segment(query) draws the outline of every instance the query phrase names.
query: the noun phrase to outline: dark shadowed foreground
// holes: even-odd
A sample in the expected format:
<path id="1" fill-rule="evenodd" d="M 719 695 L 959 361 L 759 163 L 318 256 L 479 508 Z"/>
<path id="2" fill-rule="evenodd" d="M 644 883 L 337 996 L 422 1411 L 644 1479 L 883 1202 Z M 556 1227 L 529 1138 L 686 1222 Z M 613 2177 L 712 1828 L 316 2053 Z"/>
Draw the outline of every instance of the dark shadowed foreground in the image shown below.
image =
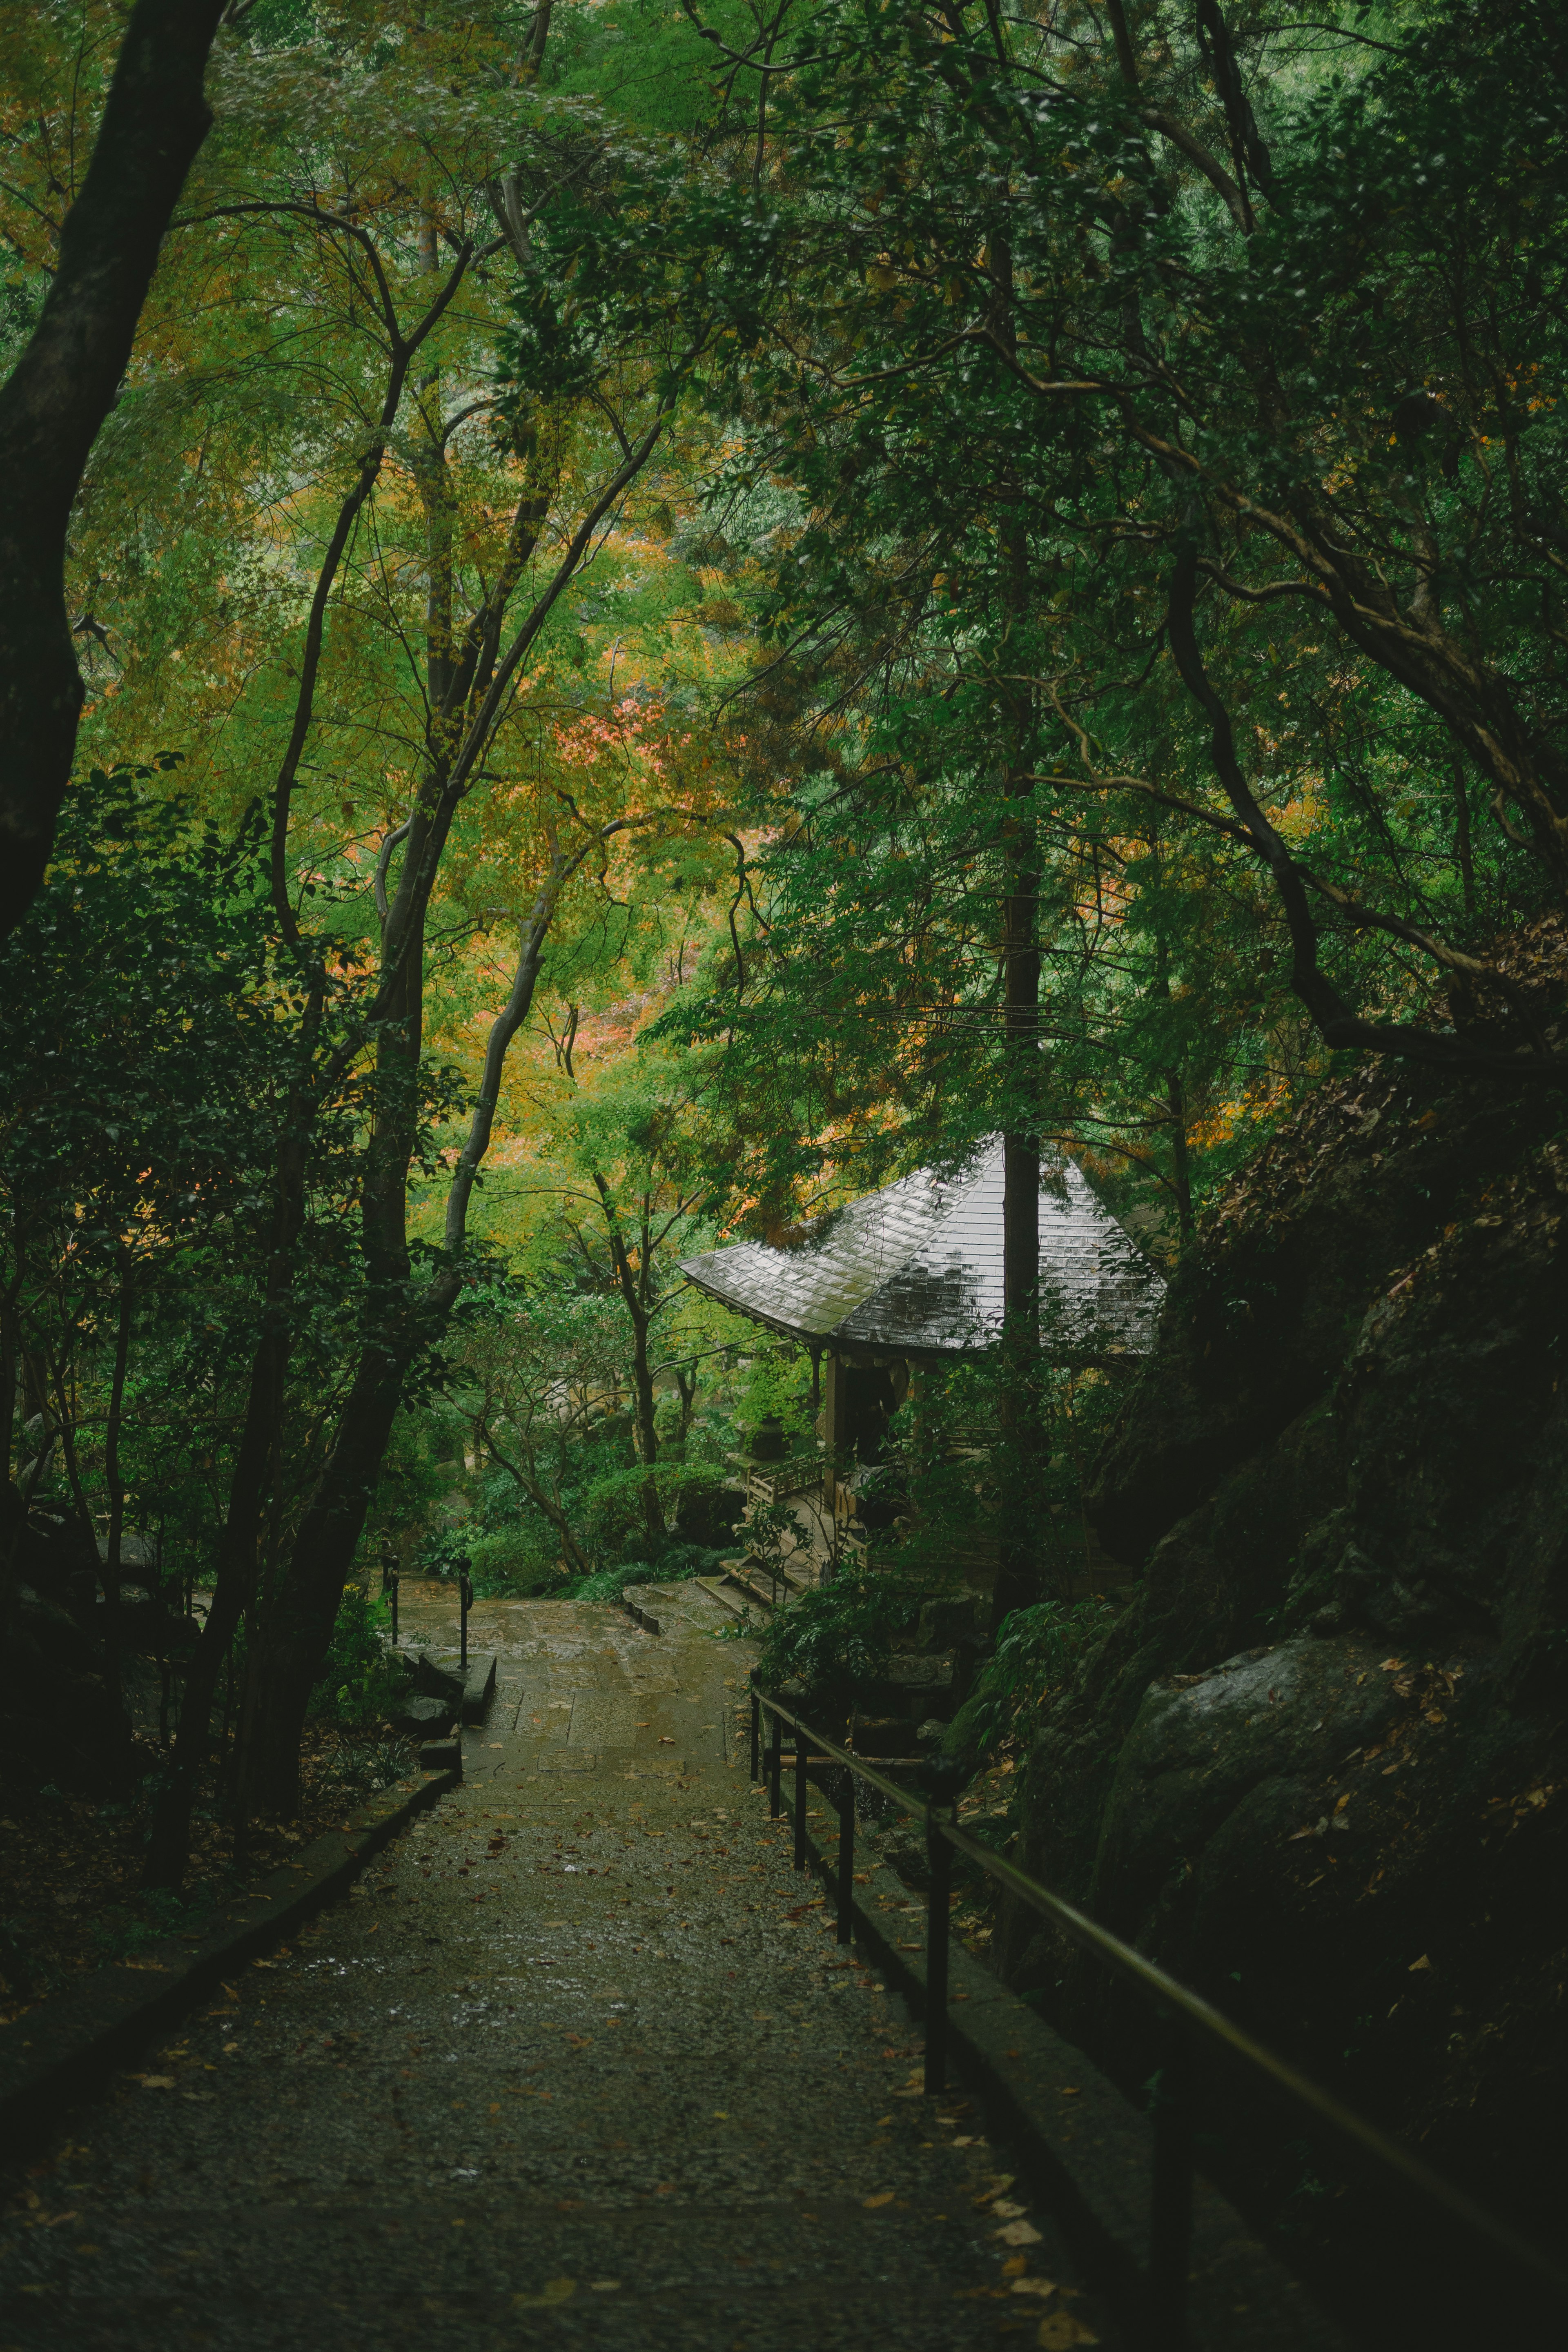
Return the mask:
<path id="1" fill-rule="evenodd" d="M 919 2095 L 916 2039 L 899 2007 L 833 1941 L 814 1879 L 796 1876 L 735 1751 L 734 1706 L 746 1653 L 694 1633 L 644 1634 L 613 1609 L 517 1603 L 490 1721 L 466 1737 L 468 1782 L 392 1847 L 353 1897 L 287 1950 L 246 1970 L 225 1997 L 99 2105 L 64 2119 L 58 2143 L 12 2181 L 0 2275 L 0 2347 L 182 2352 L 185 2347 L 571 2346 L 967 2348 L 1006 2336 L 1047 2346 L 1112 2337 L 1068 2273 L 1047 2217 L 1019 2210 L 964 2103 Z"/>

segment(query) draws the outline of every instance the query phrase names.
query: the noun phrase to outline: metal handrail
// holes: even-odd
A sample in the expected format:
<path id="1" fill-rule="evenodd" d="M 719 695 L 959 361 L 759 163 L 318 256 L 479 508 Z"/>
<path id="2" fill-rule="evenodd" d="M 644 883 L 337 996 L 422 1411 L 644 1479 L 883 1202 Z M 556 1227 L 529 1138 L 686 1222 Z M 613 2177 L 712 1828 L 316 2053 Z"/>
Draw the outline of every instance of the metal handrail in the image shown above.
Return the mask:
<path id="1" fill-rule="evenodd" d="M 773 1717 L 776 1730 L 767 1754 L 771 1816 L 780 1817 L 784 1725 L 795 1730 L 795 1867 L 803 1870 L 807 1863 L 806 1798 L 814 1755 L 847 1771 L 924 1823 L 931 1869 L 926 1927 L 925 2092 L 939 2095 L 945 2087 L 951 1857 L 957 1851 L 1154 2001 L 1165 2021 L 1170 2048 L 1154 2107 L 1150 2249 L 1144 2275 L 1145 2317 L 1154 2342 L 1173 2347 L 1184 2342 L 1194 2163 L 1190 2080 L 1193 2032 L 1218 2044 L 1360 2157 L 1393 2175 L 1397 2185 L 1458 2224 L 1568 2310 L 1568 2273 L 1395 2141 L 1312 2081 L 1143 1954 L 958 1827 L 951 1813 L 958 1794 L 915 1794 L 892 1781 L 756 1685 L 752 1686 L 752 1780 L 760 1780 L 762 1711 Z M 853 1939 L 854 1801 L 851 1784 L 839 1801 L 839 1855 L 836 1875 L 837 1941 Z"/>

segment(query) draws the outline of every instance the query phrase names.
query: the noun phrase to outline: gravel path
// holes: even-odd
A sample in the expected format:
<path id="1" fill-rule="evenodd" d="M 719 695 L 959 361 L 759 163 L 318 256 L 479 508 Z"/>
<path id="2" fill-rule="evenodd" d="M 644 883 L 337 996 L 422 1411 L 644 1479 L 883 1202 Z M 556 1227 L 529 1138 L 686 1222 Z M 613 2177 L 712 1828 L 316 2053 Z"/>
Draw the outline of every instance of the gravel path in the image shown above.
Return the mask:
<path id="1" fill-rule="evenodd" d="M 1073 2277 L 1049 2221 L 1017 2184 L 991 2210 L 1006 2160 L 961 2099 L 928 2103 L 918 2092 L 919 2039 L 899 2003 L 833 1942 L 816 1880 L 793 1872 L 786 1833 L 749 1790 L 739 1705 L 749 1653 L 684 1624 L 655 1638 L 610 1608 L 519 1602 L 481 1612 L 475 1643 L 501 1652 L 501 1682 L 489 1723 L 465 1737 L 467 1783 L 392 1847 L 352 1896 L 287 1950 L 242 1972 L 226 1997 L 97 2105 L 66 2118 L 57 2147 L 11 2179 L 0 2255 L 0 2352 L 331 2347 L 584 2346 L 707 2352 L 957 2352 L 1003 2337 L 1049 2347 L 1105 2336 L 1091 2300 L 1046 2290 Z"/>

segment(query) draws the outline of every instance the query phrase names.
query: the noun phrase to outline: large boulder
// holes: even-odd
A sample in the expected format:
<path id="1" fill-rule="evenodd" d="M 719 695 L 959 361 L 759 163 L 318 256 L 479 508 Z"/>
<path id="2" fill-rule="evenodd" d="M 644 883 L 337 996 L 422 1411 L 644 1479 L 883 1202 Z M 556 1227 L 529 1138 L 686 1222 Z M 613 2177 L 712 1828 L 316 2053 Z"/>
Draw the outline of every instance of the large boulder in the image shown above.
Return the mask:
<path id="1" fill-rule="evenodd" d="M 1479 2189 L 1542 2225 L 1565 2184 L 1563 2159 L 1542 2146 L 1542 2117 L 1568 2087 L 1568 2039 L 1558 1994 L 1568 1948 L 1568 1389 L 1560 1390 L 1568 1319 L 1568 1153 L 1551 1136 L 1561 1108 L 1475 1085 L 1438 1087 L 1387 1073 L 1328 1087 L 1250 1172 L 1171 1294 L 1158 1342 L 1103 1465 L 1094 1508 L 1106 1542 L 1142 1559 L 1143 1574 L 1109 1632 L 1047 1709 L 1025 1779 L 1023 1861 Z M 1022 1909 L 1005 1918 L 1002 1962 L 1011 1980 L 1137 2080 L 1152 2047 L 1099 1976 Z"/>

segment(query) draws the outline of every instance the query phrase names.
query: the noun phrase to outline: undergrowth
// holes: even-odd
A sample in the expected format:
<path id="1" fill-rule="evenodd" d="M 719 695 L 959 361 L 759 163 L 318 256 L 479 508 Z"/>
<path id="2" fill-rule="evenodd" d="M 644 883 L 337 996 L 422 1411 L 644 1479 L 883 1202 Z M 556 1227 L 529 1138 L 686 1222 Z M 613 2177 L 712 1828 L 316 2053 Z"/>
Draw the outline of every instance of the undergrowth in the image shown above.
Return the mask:
<path id="1" fill-rule="evenodd" d="M 653 1559 L 629 1559 L 563 1585 L 557 1597 L 585 1601 L 616 1601 L 628 1586 L 651 1581 L 665 1583 L 721 1572 L 726 1554 L 697 1545 L 674 1541 L 666 1546 Z"/>
<path id="2" fill-rule="evenodd" d="M 793 1677 L 812 1685 L 866 1682 L 883 1673 L 892 1636 L 909 1630 L 918 1615 L 921 1594 L 885 1571 L 855 1573 L 842 1569 L 833 1583 L 805 1591 L 771 1616 L 761 1638 L 759 1667 L 764 1685 L 773 1689 Z"/>
<path id="3" fill-rule="evenodd" d="M 1050 1691 L 1067 1680 L 1083 1652 L 1104 1633 L 1118 1614 L 1116 1605 L 1097 1595 L 1073 1602 L 1044 1601 L 1011 1612 L 1000 1627 L 993 1654 L 982 1669 L 975 1686 L 949 1726 L 942 1746 L 946 1752 L 981 1762 L 1013 1737 L 1026 1733 L 1035 1711 Z"/>

